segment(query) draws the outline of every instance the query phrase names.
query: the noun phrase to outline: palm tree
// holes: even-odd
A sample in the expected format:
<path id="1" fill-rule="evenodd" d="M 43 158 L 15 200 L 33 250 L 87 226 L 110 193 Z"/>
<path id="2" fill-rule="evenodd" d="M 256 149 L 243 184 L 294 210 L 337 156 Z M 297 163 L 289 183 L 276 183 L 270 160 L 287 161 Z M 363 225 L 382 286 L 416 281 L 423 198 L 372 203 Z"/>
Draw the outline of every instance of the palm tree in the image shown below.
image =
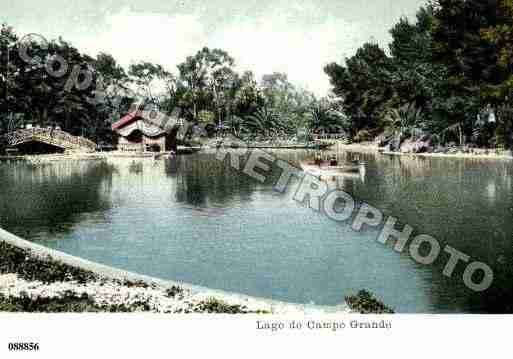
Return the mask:
<path id="1" fill-rule="evenodd" d="M 231 130 L 231 131 L 236 137 L 240 137 L 242 131 L 244 127 L 244 120 L 242 117 L 235 115 L 228 117 L 224 125 Z"/>
<path id="2" fill-rule="evenodd" d="M 243 128 L 249 132 L 254 134 L 258 134 L 262 135 L 267 138 L 272 137 L 272 133 L 282 132 L 286 129 L 281 125 L 278 118 L 274 112 L 265 106 L 251 114 L 244 117 L 244 121 Z"/>
<path id="3" fill-rule="evenodd" d="M 423 115 L 421 109 L 417 108 L 414 103 L 410 103 L 402 106 L 398 108 L 391 109 L 388 113 L 385 118 L 385 123 L 387 123 L 387 127 L 393 131 L 395 135 L 403 136 L 406 132 L 414 135 L 420 132 L 420 127 L 423 119 Z"/>
<path id="4" fill-rule="evenodd" d="M 324 100 L 313 103 L 309 109 L 309 126 L 312 130 L 337 128 L 340 129 L 346 129 L 349 125 L 349 121 L 346 115 L 342 112 L 335 106 L 329 102 Z"/>

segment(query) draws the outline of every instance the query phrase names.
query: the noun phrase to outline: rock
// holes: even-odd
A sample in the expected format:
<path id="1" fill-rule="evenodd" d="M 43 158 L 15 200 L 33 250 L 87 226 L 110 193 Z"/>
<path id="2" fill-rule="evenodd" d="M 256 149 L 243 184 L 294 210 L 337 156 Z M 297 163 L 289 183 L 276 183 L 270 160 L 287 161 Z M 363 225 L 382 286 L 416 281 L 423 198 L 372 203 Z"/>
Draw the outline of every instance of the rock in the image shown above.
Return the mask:
<path id="1" fill-rule="evenodd" d="M 406 139 L 400 146 L 400 152 L 403 153 L 410 153 L 414 152 L 415 141 L 414 143 L 414 141 L 410 139 Z"/>
<path id="2" fill-rule="evenodd" d="M 423 153 L 431 151 L 432 147 L 432 139 L 428 136 L 424 136 L 417 140 L 411 139 L 407 139 L 402 143 L 400 148 L 400 152 L 405 153 Z"/>

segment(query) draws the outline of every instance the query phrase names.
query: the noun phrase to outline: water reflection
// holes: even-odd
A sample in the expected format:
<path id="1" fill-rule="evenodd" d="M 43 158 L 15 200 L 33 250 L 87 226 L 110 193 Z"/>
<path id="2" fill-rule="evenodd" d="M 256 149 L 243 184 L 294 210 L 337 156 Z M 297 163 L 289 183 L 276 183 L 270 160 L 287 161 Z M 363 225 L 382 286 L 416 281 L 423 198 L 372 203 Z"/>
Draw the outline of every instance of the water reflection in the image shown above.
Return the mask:
<path id="1" fill-rule="evenodd" d="M 232 205 L 236 202 L 245 202 L 250 201 L 253 193 L 258 187 L 257 182 L 230 167 L 228 163 L 216 160 L 214 152 L 209 154 L 197 155 L 178 158 L 177 163 L 176 201 L 179 203 L 184 203 L 195 206 L 228 206 Z"/>
<path id="2" fill-rule="evenodd" d="M 452 280 L 441 275 L 448 256 L 442 256 L 433 266 L 429 280 L 431 300 L 437 308 L 447 308 L 452 311 L 493 312 L 509 311 L 513 290 L 510 280 L 511 276 L 511 265 L 513 261 L 511 239 L 513 234 L 512 211 L 513 199 L 511 183 L 512 166 L 510 162 L 493 162 L 486 160 L 464 159 L 437 159 L 431 158 L 385 157 L 379 156 L 375 159 L 377 172 L 373 178 L 382 177 L 385 182 L 372 181 L 365 191 L 358 191 L 354 193 L 357 197 L 364 197 L 400 220 L 415 227 L 418 233 L 427 233 L 436 237 L 444 244 L 448 244 L 469 255 L 475 260 L 487 262 L 497 274 L 492 288 L 481 294 L 473 293 L 464 286 L 461 279 L 464 265 L 455 272 Z"/>
<path id="3" fill-rule="evenodd" d="M 111 207 L 108 196 L 112 187 L 112 177 L 116 170 L 114 167 L 102 162 L 92 162 L 70 163 L 59 162 L 59 163 L 36 166 L 20 163 L 0 164 L 0 182 L 2 186 L 0 190 L 0 225 L 5 228 L 17 234 L 31 238 L 62 232 L 70 231 L 73 225 L 80 221 L 81 216 L 86 213 L 101 213 Z"/>
<path id="4" fill-rule="evenodd" d="M 339 162 L 363 161 L 367 163 L 365 173 L 335 178 L 329 186 L 339 188 L 399 219 L 398 228 L 407 223 L 415 228 L 415 233 L 426 233 L 493 267 L 496 277 L 492 288 L 483 294 L 473 293 L 464 286 L 461 277 L 464 267 L 458 267 L 451 279 L 441 274 L 449 255 L 444 254 L 431 266 L 422 266 L 411 260 L 407 250 L 400 254 L 376 242 L 377 233 L 371 229 L 356 233 L 345 224 L 338 224 L 294 202 L 292 190 L 282 194 L 273 191 L 272 185 L 282 172 L 276 166 L 270 179 L 262 184 L 216 160 L 215 153 L 203 153 L 166 160 L 120 159 L 108 163 L 96 162 L 59 163 L 35 167 L 19 164 L 0 164 L 0 224 L 9 230 L 55 248 L 93 260 L 160 277 L 187 281 L 202 285 L 291 301 L 333 304 L 340 302 L 345 293 L 365 288 L 375 292 L 401 312 L 503 312 L 512 310 L 513 289 L 510 283 L 513 265 L 513 191 L 511 179 L 513 168 L 510 162 L 399 157 L 338 152 Z M 295 165 L 314 154 L 306 151 L 273 151 L 274 155 Z"/>

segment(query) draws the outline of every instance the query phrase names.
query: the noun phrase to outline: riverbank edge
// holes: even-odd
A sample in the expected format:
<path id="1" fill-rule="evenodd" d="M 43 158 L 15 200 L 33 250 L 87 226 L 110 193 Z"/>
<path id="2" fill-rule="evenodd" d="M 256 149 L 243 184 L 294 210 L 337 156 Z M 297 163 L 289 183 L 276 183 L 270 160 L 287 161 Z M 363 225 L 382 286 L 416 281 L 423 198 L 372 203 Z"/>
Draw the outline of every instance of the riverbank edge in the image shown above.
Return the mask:
<path id="1" fill-rule="evenodd" d="M 60 154 L 38 155 L 8 156 L 0 156 L 0 162 L 15 162 L 19 161 L 33 165 L 49 164 L 64 161 L 80 161 L 89 160 L 94 161 L 118 158 L 133 159 L 151 159 L 158 158 L 160 154 L 146 153 L 135 153 L 118 151 L 108 152 L 82 153 L 81 152 Z M 335 141 L 329 150 L 333 149 L 365 154 L 366 153 L 378 154 L 392 156 L 415 157 L 444 158 L 471 159 L 500 160 L 513 160 L 513 156 L 496 154 L 456 153 L 409 153 L 385 151 L 376 144 L 372 142 L 360 143 L 346 144 L 341 141 Z M 201 151 L 208 152 L 217 150 L 205 147 Z M 293 151 L 298 149 L 288 149 Z"/>
<path id="2" fill-rule="evenodd" d="M 115 152 L 95 153 L 89 153 L 77 152 L 75 153 L 53 154 L 27 155 L 17 156 L 0 156 L 0 163 L 22 163 L 34 166 L 45 165 L 56 163 L 68 162 L 99 161 L 105 161 L 109 159 L 119 158 L 132 159 L 152 159 L 154 155 L 142 153 L 141 154 L 131 153 L 119 153 Z"/>
<path id="3" fill-rule="evenodd" d="M 459 153 L 447 154 L 449 153 L 406 153 L 400 152 L 384 151 L 374 143 L 364 143 L 360 144 L 338 144 L 337 148 L 350 152 L 367 153 L 373 153 L 393 156 L 416 157 L 443 158 L 477 159 L 502 160 L 513 160 L 513 156 L 496 154 L 491 154 Z"/>
<path id="4" fill-rule="evenodd" d="M 213 289 L 182 282 L 160 279 L 112 267 L 77 257 L 30 242 L 0 228 L 0 241 L 19 249 L 26 250 L 32 256 L 42 261 L 53 261 L 62 263 L 81 270 L 91 272 L 103 279 L 117 281 L 121 283 L 141 283 L 151 287 L 158 287 L 163 289 L 177 287 L 189 291 L 194 295 L 198 295 L 204 298 L 211 298 L 232 306 L 250 307 L 259 312 L 275 314 L 326 314 L 347 313 L 351 312 L 345 302 L 335 306 L 321 306 L 290 303 L 264 298 L 255 297 L 237 293 Z"/>
<path id="5" fill-rule="evenodd" d="M 158 159 L 166 156 L 170 156 L 170 152 L 157 153 L 149 152 L 135 152 L 113 151 L 108 152 L 69 152 L 57 154 L 20 155 L 10 156 L 0 155 L 0 162 L 21 162 L 34 165 L 43 164 L 48 164 L 56 162 L 69 161 L 80 161 L 89 160 L 93 161 L 110 159 L 115 158 L 144 159 Z M 189 147 L 179 146 L 179 154 L 185 155 L 194 153 L 199 151 L 200 149 L 196 147 Z"/>

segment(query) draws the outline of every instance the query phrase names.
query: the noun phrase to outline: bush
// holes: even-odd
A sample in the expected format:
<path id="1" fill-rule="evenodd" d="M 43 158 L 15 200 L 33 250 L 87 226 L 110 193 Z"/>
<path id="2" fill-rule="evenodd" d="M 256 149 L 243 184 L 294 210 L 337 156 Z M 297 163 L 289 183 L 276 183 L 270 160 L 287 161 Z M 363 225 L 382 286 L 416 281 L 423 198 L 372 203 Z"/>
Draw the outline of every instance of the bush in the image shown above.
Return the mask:
<path id="1" fill-rule="evenodd" d="M 374 297 L 371 293 L 365 290 L 360 290 L 356 296 L 351 295 L 344 297 L 350 309 L 361 314 L 389 314 L 394 313 L 393 309 L 385 305 L 380 301 Z"/>
<path id="2" fill-rule="evenodd" d="M 31 298 L 25 295 L 20 297 L 5 297 L 0 294 L 0 312 L 41 312 L 52 313 L 75 312 L 99 312 L 101 308 L 95 305 L 92 299 L 88 296 L 86 294 L 78 295 L 71 293 L 65 293 L 63 297 L 57 298 Z"/>
<path id="3" fill-rule="evenodd" d="M 124 286 L 131 288 L 141 288 L 146 289 L 150 287 L 146 282 L 139 280 L 134 281 L 126 280 L 121 283 Z"/>
<path id="4" fill-rule="evenodd" d="M 0 273 L 15 273 L 20 277 L 28 281 L 40 281 L 44 283 L 48 283 L 68 281 L 76 281 L 79 283 L 84 283 L 98 279 L 98 276 L 92 272 L 80 269 L 54 260 L 49 257 L 42 259 L 35 257 L 27 250 L 15 247 L 4 242 L 0 242 Z"/>
<path id="5" fill-rule="evenodd" d="M 247 308 L 240 305 L 230 305 L 226 303 L 215 298 L 209 298 L 207 301 L 203 301 L 196 305 L 195 310 L 199 312 L 216 313 L 233 314 L 248 313 Z"/>
<path id="6" fill-rule="evenodd" d="M 0 312 L 22 312 L 55 313 L 73 313 L 96 312 L 121 312 L 150 311 L 151 309 L 148 303 L 142 302 L 137 302 L 130 305 L 121 304 L 117 305 L 97 305 L 91 297 L 84 293 L 80 295 L 71 292 L 67 292 L 61 297 L 56 297 L 52 298 L 44 297 L 31 298 L 26 295 L 18 297 L 6 297 L 0 294 Z"/>
<path id="7" fill-rule="evenodd" d="M 179 287 L 175 286 L 172 286 L 172 287 L 165 290 L 166 296 L 171 297 L 169 298 L 174 298 L 178 295 L 184 294 L 183 293 L 183 289 Z"/>

